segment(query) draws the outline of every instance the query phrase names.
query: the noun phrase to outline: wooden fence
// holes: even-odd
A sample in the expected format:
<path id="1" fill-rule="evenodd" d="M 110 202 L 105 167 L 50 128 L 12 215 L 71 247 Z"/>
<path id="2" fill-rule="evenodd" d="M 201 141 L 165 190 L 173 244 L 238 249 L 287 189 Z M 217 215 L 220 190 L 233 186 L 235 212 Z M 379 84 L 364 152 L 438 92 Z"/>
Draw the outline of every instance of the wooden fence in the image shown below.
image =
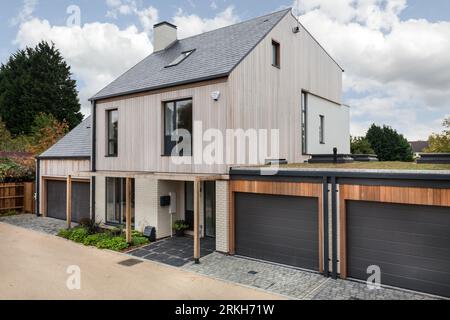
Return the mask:
<path id="1" fill-rule="evenodd" d="M 23 213 L 34 213 L 34 182 L 27 182 L 25 183 L 0 183 L 0 213 L 3 213 L 13 211 Z"/>

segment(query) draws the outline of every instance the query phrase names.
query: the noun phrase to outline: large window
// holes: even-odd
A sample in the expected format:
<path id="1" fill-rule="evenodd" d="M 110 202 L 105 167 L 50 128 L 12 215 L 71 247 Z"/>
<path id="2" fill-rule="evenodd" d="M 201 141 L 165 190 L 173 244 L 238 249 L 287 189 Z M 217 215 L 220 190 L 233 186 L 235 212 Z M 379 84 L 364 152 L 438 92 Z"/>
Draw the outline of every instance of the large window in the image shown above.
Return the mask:
<path id="1" fill-rule="evenodd" d="M 319 139 L 321 144 L 325 144 L 325 117 L 322 115 L 320 115 L 319 133 Z"/>
<path id="2" fill-rule="evenodd" d="M 302 152 L 305 156 L 307 153 L 307 101 L 308 103 L 307 93 L 303 92 L 302 92 L 301 97 L 301 124 Z"/>
<path id="3" fill-rule="evenodd" d="M 106 220 L 107 224 L 120 225 L 126 224 L 126 179 L 122 178 L 106 178 Z M 132 212 L 132 225 L 134 224 L 135 218 L 135 182 L 132 178 L 131 204 Z"/>
<path id="4" fill-rule="evenodd" d="M 107 113 L 107 156 L 112 157 L 116 157 L 118 154 L 118 110 L 108 110 Z"/>
<path id="5" fill-rule="evenodd" d="M 272 65 L 275 67 L 280 68 L 281 63 L 281 59 L 280 54 L 281 54 L 280 49 L 280 44 L 277 42 L 273 40 L 272 41 Z"/>
<path id="6" fill-rule="evenodd" d="M 164 103 L 164 156 L 192 156 L 192 136 L 193 130 L 192 99 L 186 99 L 188 100 L 183 100 L 168 102 Z"/>

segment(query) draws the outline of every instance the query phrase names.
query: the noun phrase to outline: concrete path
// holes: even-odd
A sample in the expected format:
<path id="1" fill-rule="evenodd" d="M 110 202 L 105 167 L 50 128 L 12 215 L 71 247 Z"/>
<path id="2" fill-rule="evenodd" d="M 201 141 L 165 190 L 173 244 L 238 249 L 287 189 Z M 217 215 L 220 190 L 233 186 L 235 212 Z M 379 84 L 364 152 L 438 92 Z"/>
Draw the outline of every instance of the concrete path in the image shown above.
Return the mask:
<path id="1" fill-rule="evenodd" d="M 127 267 L 117 264 L 130 258 L 125 255 L 86 247 L 49 235 L 25 229 L 0 222 L 0 299 L 126 299 L 236 299 L 240 300 L 251 299 L 281 299 L 281 296 L 217 280 L 175 268 L 161 265 L 151 262 L 143 262 L 131 267 Z M 69 266 L 78 266 L 81 271 L 81 290 L 68 290 L 67 285 L 68 276 L 67 271 Z"/>

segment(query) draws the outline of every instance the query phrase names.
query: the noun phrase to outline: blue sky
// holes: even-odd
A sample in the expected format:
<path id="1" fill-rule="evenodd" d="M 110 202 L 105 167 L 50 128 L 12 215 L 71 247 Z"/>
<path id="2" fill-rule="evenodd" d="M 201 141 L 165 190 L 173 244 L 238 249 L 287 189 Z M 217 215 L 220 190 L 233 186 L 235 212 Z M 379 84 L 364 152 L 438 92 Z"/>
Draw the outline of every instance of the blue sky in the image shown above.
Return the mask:
<path id="1" fill-rule="evenodd" d="M 152 51 L 152 37 L 150 25 L 164 19 L 178 24 L 182 35 L 187 36 L 258 16 L 286 7 L 293 6 L 300 20 L 346 70 L 344 78 L 344 101 L 352 106 L 352 135 L 361 135 L 372 122 L 391 125 L 411 139 L 425 139 L 430 133 L 440 131 L 440 123 L 444 117 L 450 115 L 450 58 L 450 1 L 446 0 L 303 0 L 299 1 L 289 0 L 195 0 L 183 1 L 169 0 L 159 1 L 137 0 L 22 0 L 22 1 L 0 1 L 0 62 L 4 63 L 9 56 L 20 47 L 34 44 L 42 39 L 54 41 L 68 61 L 77 80 L 84 113 L 88 113 L 87 98 Z M 77 5 L 81 11 L 81 26 L 77 29 L 66 26 L 68 15 L 66 11 L 69 5 Z M 100 44 L 107 39 L 113 42 L 107 53 Z"/>

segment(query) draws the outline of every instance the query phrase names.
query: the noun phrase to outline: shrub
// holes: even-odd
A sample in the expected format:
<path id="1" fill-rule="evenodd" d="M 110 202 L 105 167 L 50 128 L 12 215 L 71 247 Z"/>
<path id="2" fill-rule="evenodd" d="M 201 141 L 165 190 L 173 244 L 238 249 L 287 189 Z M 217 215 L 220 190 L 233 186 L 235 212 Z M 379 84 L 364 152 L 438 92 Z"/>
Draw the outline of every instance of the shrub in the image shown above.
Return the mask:
<path id="1" fill-rule="evenodd" d="M 79 224 L 88 231 L 89 235 L 93 235 L 99 232 L 100 230 L 100 226 L 96 222 L 94 219 L 87 218 L 83 218 L 82 220 L 81 218 Z"/>
<path id="2" fill-rule="evenodd" d="M 79 228 L 74 228 L 69 236 L 69 240 L 79 243 L 83 243 L 86 237 L 89 236 L 88 230 L 82 227 L 77 227 Z"/>
<path id="3" fill-rule="evenodd" d="M 132 239 L 132 246 L 141 246 L 149 243 L 149 241 L 146 237 L 140 236 L 133 236 Z"/>
<path id="4" fill-rule="evenodd" d="M 372 149 L 370 144 L 368 140 L 364 137 L 352 137 L 351 140 L 351 153 L 354 154 L 375 154 L 374 150 Z"/>
<path id="5" fill-rule="evenodd" d="M 84 239 L 83 244 L 87 246 L 97 246 L 97 244 L 101 241 L 112 238 L 106 233 L 96 233 L 98 234 L 93 234 L 88 236 Z"/>
<path id="6" fill-rule="evenodd" d="M 173 229 L 177 231 L 184 231 L 189 229 L 189 226 L 186 221 L 182 220 L 178 220 L 173 223 Z"/>
<path id="7" fill-rule="evenodd" d="M 72 230 L 65 229 L 61 229 L 60 231 L 59 229 L 58 236 L 66 239 L 69 239 L 72 233 Z"/>
<path id="8" fill-rule="evenodd" d="M 129 245 L 123 237 L 114 237 L 112 238 L 108 238 L 100 240 L 97 244 L 97 248 L 102 249 L 109 249 L 115 251 L 121 251 L 128 248 L 130 246 Z"/>

